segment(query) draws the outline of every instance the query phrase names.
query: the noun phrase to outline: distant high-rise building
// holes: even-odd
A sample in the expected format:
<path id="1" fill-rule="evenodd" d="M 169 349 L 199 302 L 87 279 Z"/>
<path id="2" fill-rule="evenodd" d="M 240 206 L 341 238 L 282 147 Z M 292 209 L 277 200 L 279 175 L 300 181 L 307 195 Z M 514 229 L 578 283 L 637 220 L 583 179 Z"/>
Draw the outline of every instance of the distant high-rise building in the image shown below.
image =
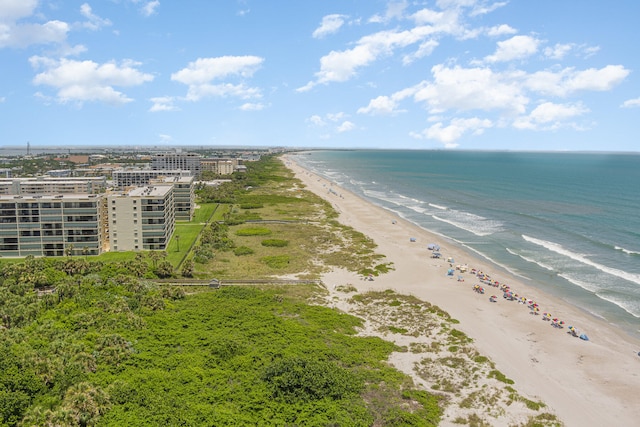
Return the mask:
<path id="1" fill-rule="evenodd" d="M 155 170 L 189 170 L 194 177 L 199 177 L 201 172 L 201 155 L 194 153 L 187 153 L 177 152 L 175 153 L 165 153 L 155 154 L 152 158 L 151 168 Z"/>

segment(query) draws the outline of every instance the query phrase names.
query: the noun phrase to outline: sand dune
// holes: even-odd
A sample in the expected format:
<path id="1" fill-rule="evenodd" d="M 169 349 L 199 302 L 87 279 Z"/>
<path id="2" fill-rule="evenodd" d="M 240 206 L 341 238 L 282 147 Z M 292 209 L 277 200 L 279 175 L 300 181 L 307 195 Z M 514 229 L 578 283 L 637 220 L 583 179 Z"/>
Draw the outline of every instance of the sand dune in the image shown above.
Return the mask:
<path id="1" fill-rule="evenodd" d="M 637 402 L 640 395 L 640 342 L 574 306 L 543 293 L 457 245 L 403 220 L 391 212 L 376 206 L 295 164 L 295 154 L 283 157 L 286 164 L 311 191 L 330 202 L 339 214 L 339 221 L 371 237 L 378 246 L 378 252 L 386 255 L 386 260 L 393 263 L 395 270 L 367 282 L 355 274 L 336 270 L 324 276 L 325 283 L 331 286 L 351 284 L 360 291 L 392 289 L 399 293 L 410 294 L 438 306 L 460 321 L 457 328 L 473 339 L 476 348 L 495 363 L 497 369 L 516 382 L 514 387 L 529 399 L 542 401 L 548 405 L 547 409 L 568 426 L 634 426 L 640 423 L 640 406 Z M 525 304 L 505 300 L 498 289 L 485 285 L 485 295 L 472 291 L 473 284 L 480 283 L 470 272 L 447 275 L 450 265 L 445 260 L 452 256 L 456 263 L 488 273 L 492 279 L 508 284 L 516 293 L 539 303 L 542 312 L 549 312 L 588 335 L 591 341 L 584 341 L 569 335 L 566 327 L 562 329 L 551 327 L 549 322 L 531 314 Z M 394 357 L 393 363 L 404 369 L 413 365 L 412 354 L 407 353 L 404 360 L 402 354 Z M 439 243 L 443 259 L 430 259 L 429 243 Z M 509 417 L 495 419 L 492 425 L 502 425 Z M 442 424 L 451 424 L 454 414 L 449 414 Z M 499 295 L 496 303 L 488 302 L 491 294 Z M 458 281 L 459 274 L 465 281 Z"/>

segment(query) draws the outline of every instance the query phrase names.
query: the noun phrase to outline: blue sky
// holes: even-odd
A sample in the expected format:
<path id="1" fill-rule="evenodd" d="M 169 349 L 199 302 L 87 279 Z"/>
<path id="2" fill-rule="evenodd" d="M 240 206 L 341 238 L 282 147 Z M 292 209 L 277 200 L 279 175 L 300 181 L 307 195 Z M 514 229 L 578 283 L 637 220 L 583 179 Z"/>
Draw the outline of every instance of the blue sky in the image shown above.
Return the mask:
<path id="1" fill-rule="evenodd" d="M 640 2 L 626 1 L 617 5 L 595 0 L 442 0 L 418 1 L 342 0 L 49 0 L 0 0 L 0 146 L 66 147 L 86 145 L 151 146 L 268 146 L 370 148 L 640 151 L 640 58 L 638 54 Z"/>

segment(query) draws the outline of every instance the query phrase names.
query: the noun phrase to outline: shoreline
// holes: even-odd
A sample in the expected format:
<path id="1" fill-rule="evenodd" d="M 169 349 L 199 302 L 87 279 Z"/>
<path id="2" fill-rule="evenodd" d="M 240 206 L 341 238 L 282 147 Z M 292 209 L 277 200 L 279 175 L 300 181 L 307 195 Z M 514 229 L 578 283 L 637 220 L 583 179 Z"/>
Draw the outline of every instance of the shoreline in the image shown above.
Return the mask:
<path id="1" fill-rule="evenodd" d="M 377 206 L 309 171 L 295 162 L 295 155 L 286 155 L 281 159 L 305 185 L 307 190 L 330 202 L 339 215 L 338 220 L 373 239 L 386 262 L 392 262 L 395 270 L 363 283 L 357 274 L 334 270 L 323 277 L 324 282 L 332 286 L 351 284 L 363 291 L 392 289 L 399 293 L 413 295 L 438 306 L 460 322 L 458 328 L 473 339 L 478 350 L 492 360 L 500 371 L 513 380 L 518 391 L 546 403 L 565 425 L 634 425 L 640 417 L 640 408 L 636 403 L 636 397 L 640 392 L 639 358 L 640 341 L 618 330 L 589 312 L 557 299 L 533 287 L 491 262 L 450 239 L 430 232 L 381 207 Z M 450 268 L 465 264 L 490 275 L 493 280 L 507 284 L 521 296 L 538 303 L 542 312 L 549 312 L 588 335 L 591 341 L 584 341 L 567 334 L 567 328 L 553 328 L 539 316 L 531 315 L 526 305 L 503 299 L 501 289 L 485 285 L 485 294 L 473 292 L 472 287 L 480 281 L 468 272 L 455 271 L 453 276 L 446 275 Z M 434 260 L 426 247 L 430 242 L 440 245 L 443 258 Z M 498 296 L 498 303 L 489 303 L 488 298 L 493 294 Z M 445 261 L 450 256 L 456 260 L 452 267 Z M 459 275 L 465 281 L 457 281 Z"/>

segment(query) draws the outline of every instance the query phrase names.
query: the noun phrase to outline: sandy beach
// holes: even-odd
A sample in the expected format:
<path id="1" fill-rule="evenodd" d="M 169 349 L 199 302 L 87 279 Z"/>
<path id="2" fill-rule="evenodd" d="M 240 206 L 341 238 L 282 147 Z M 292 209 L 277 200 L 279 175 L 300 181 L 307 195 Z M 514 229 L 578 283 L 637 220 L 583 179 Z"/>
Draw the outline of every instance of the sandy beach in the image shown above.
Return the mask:
<path id="1" fill-rule="evenodd" d="M 566 426 L 635 426 L 640 422 L 640 406 L 637 402 L 640 394 L 640 342 L 599 319 L 577 308 L 543 293 L 503 271 L 486 260 L 387 211 L 312 173 L 297 164 L 295 154 L 282 157 L 286 164 L 305 185 L 306 189 L 329 201 L 339 214 L 339 221 L 369 236 L 378 245 L 377 252 L 385 255 L 387 262 L 393 263 L 394 270 L 368 281 L 354 273 L 338 270 L 328 273 L 322 278 L 329 288 L 350 284 L 361 292 L 391 289 L 399 293 L 412 295 L 436 305 L 461 322 L 456 327 L 472 338 L 478 351 L 492 360 L 499 371 L 515 381 L 514 388 L 529 399 L 543 401 L 547 406 L 546 411 L 555 414 Z M 540 315 L 533 315 L 526 305 L 504 299 L 500 289 L 480 282 L 470 269 L 484 272 L 501 284 L 508 284 L 513 292 L 539 304 L 540 312 L 548 312 L 565 322 L 565 328 L 555 328 Z M 410 352 L 393 356 L 392 364 L 410 374 L 415 363 Z M 590 337 L 588 342 L 567 334 L 569 324 Z M 439 244 L 442 258 L 434 259 L 426 246 L 431 243 Z M 450 256 L 454 259 L 453 267 L 466 266 L 468 272 L 455 271 L 454 275 L 447 275 L 452 266 L 447 260 Z M 506 417 L 486 421 L 494 425 L 509 425 Z M 453 425 L 453 414 L 446 414 L 441 425 Z M 481 284 L 485 289 L 484 295 L 473 291 L 474 284 Z M 488 301 L 490 295 L 498 295 L 497 303 Z"/>

